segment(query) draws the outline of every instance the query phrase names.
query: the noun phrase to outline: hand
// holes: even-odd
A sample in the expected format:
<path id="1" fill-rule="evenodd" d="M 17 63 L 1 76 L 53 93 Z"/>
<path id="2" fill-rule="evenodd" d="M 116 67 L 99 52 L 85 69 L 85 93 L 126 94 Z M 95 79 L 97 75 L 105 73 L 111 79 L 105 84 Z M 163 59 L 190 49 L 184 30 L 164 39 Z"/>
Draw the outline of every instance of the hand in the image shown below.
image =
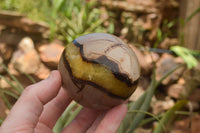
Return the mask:
<path id="1" fill-rule="evenodd" d="M 59 71 L 53 71 L 50 76 L 46 79 L 37 83 L 27 87 L 11 110 L 10 113 L 0 128 L 0 133 L 19 133 L 17 132 L 24 133 L 53 133 L 52 129 L 58 119 L 69 104 L 71 100 L 66 92 L 61 87 L 61 79 Z M 124 118 L 127 111 L 127 108 L 125 104 L 122 104 L 111 109 L 107 111 L 97 111 L 85 108 L 83 108 L 77 116 L 68 126 L 63 129 L 62 133 L 86 133 L 84 132 L 91 133 L 112 133 L 116 132 L 119 127 L 122 120 Z"/>

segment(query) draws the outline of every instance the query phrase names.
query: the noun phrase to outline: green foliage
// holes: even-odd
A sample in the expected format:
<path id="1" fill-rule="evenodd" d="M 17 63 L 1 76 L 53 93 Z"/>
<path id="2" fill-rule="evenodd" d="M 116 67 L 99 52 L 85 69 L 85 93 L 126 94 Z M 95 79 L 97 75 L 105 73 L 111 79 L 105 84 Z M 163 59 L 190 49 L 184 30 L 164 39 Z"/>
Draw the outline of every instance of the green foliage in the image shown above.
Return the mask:
<path id="1" fill-rule="evenodd" d="M 7 96 L 11 97 L 17 100 L 21 94 L 24 89 L 24 87 L 23 86 L 15 76 L 9 72 L 8 68 L 3 64 L 0 64 L 6 72 L 8 76 L 9 77 L 2 75 L 0 75 L 0 79 L 2 79 L 8 83 L 8 85 L 11 85 L 9 86 L 13 88 L 11 89 L 2 89 L 0 86 L 0 95 L 6 105 L 8 109 L 11 109 L 12 105 L 9 100 Z M 32 80 L 32 84 L 33 83 L 37 82 L 33 79 L 33 77 L 27 74 L 25 74 L 25 75 L 31 82 Z"/>
<path id="2" fill-rule="evenodd" d="M 4 10 L 14 10 L 15 8 L 15 0 L 0 0 L 0 8 Z"/>
<path id="3" fill-rule="evenodd" d="M 24 89 L 24 88 L 20 82 L 18 81 L 16 77 L 9 72 L 7 68 L 4 64 L 0 64 L 4 69 L 7 73 L 9 75 L 10 79 L 9 79 L 2 75 L 0 75 L 0 79 L 2 79 L 6 81 L 13 89 L 10 90 L 9 88 L 9 90 L 0 88 L 0 95 L 6 105 L 8 109 L 11 109 L 12 105 L 9 100 L 7 96 L 11 96 L 11 97 L 16 99 L 17 100 L 21 94 Z"/>
<path id="4" fill-rule="evenodd" d="M 157 29 L 157 34 L 156 32 L 157 37 L 156 35 L 157 38 L 155 42 L 153 47 L 156 48 L 157 48 L 160 43 L 167 37 L 169 37 L 172 33 L 173 32 L 172 29 L 175 25 L 177 22 L 177 20 L 172 21 L 168 22 L 168 20 L 164 20 L 162 25 L 164 25 L 162 27 Z"/>
<path id="5" fill-rule="evenodd" d="M 108 29 L 107 31 L 105 27 L 103 27 L 103 23 L 105 20 L 100 19 L 101 11 L 97 8 L 96 7 L 97 3 L 93 1 L 79 0 L 44 0 L 40 1 L 30 0 L 2 0 L 4 1 L 0 1 L 0 9 L 7 10 L 11 10 L 19 12 L 26 15 L 30 18 L 37 21 L 43 21 L 47 22 L 50 26 L 50 37 L 52 40 L 56 38 L 61 40 L 65 40 L 68 44 L 70 42 L 79 36 L 90 33 L 97 32 L 113 32 L 114 30 L 114 25 L 115 24 L 111 23 L 108 25 Z"/>
<path id="6" fill-rule="evenodd" d="M 49 1 L 47 0 L 38 1 L 30 0 L 4 0 L 0 1 L 0 9 L 5 10 L 9 10 L 16 11 L 25 15 L 27 15 L 30 19 L 38 21 L 44 21 L 48 22 L 51 14 L 50 13 L 51 7 L 49 5 Z"/>
<path id="7" fill-rule="evenodd" d="M 170 49 L 172 51 L 177 55 L 181 57 L 185 62 L 187 65 L 187 66 L 189 69 L 194 67 L 198 65 L 198 61 L 195 57 L 199 58 L 200 56 L 200 51 L 198 51 L 190 50 L 184 47 L 178 46 L 171 46 Z M 173 32 L 170 30 L 178 21 L 174 20 L 174 21 L 169 22 L 166 20 L 163 22 L 163 26 L 161 30 L 161 28 L 158 28 L 157 33 L 157 39 L 154 45 L 154 47 L 158 47 L 159 44 L 167 37 Z M 184 27 L 185 25 L 185 23 L 189 22 L 193 17 L 199 13 L 200 13 L 200 8 L 197 8 L 185 21 L 183 20 L 179 20 L 179 23 Z M 180 33 L 179 36 L 180 44 L 183 44 L 184 42 L 184 38 L 183 33 Z M 164 32 L 163 29 L 168 29 L 168 32 Z"/>
<path id="8" fill-rule="evenodd" d="M 87 34 L 94 32 L 105 32 L 105 28 L 101 24 L 106 20 L 101 20 L 100 17 L 101 11 L 97 8 L 95 8 L 96 3 L 93 1 L 86 2 L 85 0 L 73 0 L 75 1 L 67 0 L 54 0 L 53 3 L 55 3 L 54 6 L 52 16 L 56 23 L 52 24 L 51 25 L 53 30 L 52 33 L 54 33 L 54 31 L 58 31 L 57 37 L 55 38 L 58 38 L 62 40 L 66 40 L 68 44 L 69 42 L 82 35 Z"/>
<path id="9" fill-rule="evenodd" d="M 173 32 L 172 30 L 174 26 L 178 23 L 183 27 L 185 26 L 185 24 L 189 22 L 189 20 L 190 22 L 192 18 L 199 13 L 200 13 L 200 7 L 198 8 L 185 19 L 187 20 L 178 19 L 180 20 L 175 20 L 168 22 L 168 20 L 164 20 L 162 25 L 160 29 L 159 27 L 157 30 L 157 35 L 156 33 L 157 37 L 156 35 L 157 38 L 153 46 L 155 48 L 157 48 L 160 43 L 167 37 L 171 35 Z M 184 37 L 182 31 L 180 34 L 179 32 L 179 36 L 180 44 L 183 44 L 184 42 Z"/>
<path id="10" fill-rule="evenodd" d="M 169 125 L 170 119 L 171 121 L 176 114 L 175 113 L 175 112 L 180 109 L 185 105 L 187 104 L 187 101 L 185 100 L 181 100 L 177 102 L 176 103 L 176 104 L 164 114 L 162 118 L 154 130 L 153 133 L 162 133 L 163 131 L 163 127 L 162 129 L 163 125 L 167 126 L 168 123 Z"/>
<path id="11" fill-rule="evenodd" d="M 200 13 L 200 7 L 196 9 L 186 20 L 186 22 L 189 22 L 193 17 L 199 13 Z"/>
<path id="12" fill-rule="evenodd" d="M 162 81 L 166 78 L 172 73 L 183 65 L 176 67 L 165 75 L 158 81 L 156 81 L 155 76 L 156 78 L 155 71 L 155 64 L 154 66 L 154 70 L 153 75 L 150 86 L 148 88 L 146 92 L 139 98 L 134 102 L 130 104 L 129 105 L 129 112 L 133 112 L 131 114 L 127 114 L 118 132 L 119 133 L 133 133 L 134 131 L 140 124 L 144 118 L 145 117 L 145 113 L 140 113 L 142 112 L 146 112 L 148 111 L 150 106 L 151 100 L 157 87 L 161 84 Z M 136 112 L 133 110 L 138 110 L 141 112 Z M 163 129 L 162 123 L 161 126 Z"/>
<path id="13" fill-rule="evenodd" d="M 193 17 L 199 13 L 200 13 L 200 7 L 198 8 L 187 17 L 186 20 L 182 19 L 179 20 L 180 25 L 182 28 L 183 30 L 186 25 L 186 23 L 190 22 Z M 182 30 L 179 34 L 179 38 L 180 44 L 184 44 L 185 40 L 184 42 L 184 33 Z"/>
<path id="14" fill-rule="evenodd" d="M 3 123 L 4 119 L 0 117 L 0 127 L 2 123 Z"/>
<path id="15" fill-rule="evenodd" d="M 189 69 L 197 66 L 198 65 L 198 61 L 197 60 L 193 55 L 200 56 L 200 51 L 196 51 L 190 50 L 184 47 L 180 46 L 171 46 L 170 49 L 172 51 L 177 55 L 183 58 L 183 59 L 187 65 L 187 66 Z"/>
<path id="16" fill-rule="evenodd" d="M 10 98 L 14 98 L 16 100 L 18 99 L 24 89 L 24 87 L 22 85 L 15 76 L 10 73 L 7 68 L 4 64 L 0 64 L 2 66 L 9 76 L 9 78 L 6 76 L 0 75 L 0 79 L 2 79 L 6 81 L 12 88 L 13 89 L 2 89 L 0 86 L 0 96 L 4 102 L 7 108 L 10 109 L 11 109 L 13 105 L 10 101 Z M 83 107 L 74 102 L 72 102 L 61 116 L 57 122 L 54 128 L 53 129 L 54 133 L 60 133 L 63 128 L 71 122 L 80 111 L 82 108 Z M 32 76 L 27 74 L 24 74 L 27 78 L 28 79 L 34 83 L 36 82 Z M 4 119 L 0 117 L 0 126 L 3 123 Z"/>
<path id="17" fill-rule="evenodd" d="M 152 120 L 157 120 L 160 125 L 161 128 L 165 131 L 166 131 L 166 128 L 165 127 L 158 117 L 153 114 L 149 112 L 138 110 L 130 110 L 132 111 L 128 111 L 128 113 L 140 113 L 145 114 L 151 116 L 150 118 L 152 118 L 149 120 L 154 119 Z M 140 122 L 140 125 L 145 124 L 144 120 Z M 149 121 L 148 119 L 147 122 Z M 143 122 L 143 123 L 142 124 L 142 122 Z"/>
<path id="18" fill-rule="evenodd" d="M 58 120 L 55 125 L 53 129 L 53 132 L 56 133 L 60 133 L 64 127 L 66 127 L 76 116 L 80 111 L 82 108 L 83 107 L 75 102 L 72 102 L 64 112 Z"/>

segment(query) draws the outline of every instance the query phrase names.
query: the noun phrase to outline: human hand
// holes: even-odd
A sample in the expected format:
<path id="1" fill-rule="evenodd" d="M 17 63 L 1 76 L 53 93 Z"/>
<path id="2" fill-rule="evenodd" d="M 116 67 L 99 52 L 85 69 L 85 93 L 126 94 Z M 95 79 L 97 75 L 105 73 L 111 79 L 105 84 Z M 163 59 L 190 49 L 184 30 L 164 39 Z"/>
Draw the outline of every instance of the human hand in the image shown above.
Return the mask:
<path id="1" fill-rule="evenodd" d="M 53 71 L 50 76 L 46 79 L 35 84 L 29 86 L 25 89 L 20 97 L 16 103 L 11 110 L 8 116 L 5 120 L 0 128 L 0 133 L 53 133 L 52 129 L 58 119 L 69 104 L 71 100 L 65 90 L 61 86 L 61 79 L 59 71 Z M 91 133 L 115 133 L 119 127 L 121 122 L 125 116 L 127 111 L 127 108 L 125 104 L 122 104 L 111 109 L 107 111 L 97 111 L 85 108 L 83 108 L 77 116 L 68 126 L 63 129 L 62 133 L 86 133 L 84 132 Z"/>

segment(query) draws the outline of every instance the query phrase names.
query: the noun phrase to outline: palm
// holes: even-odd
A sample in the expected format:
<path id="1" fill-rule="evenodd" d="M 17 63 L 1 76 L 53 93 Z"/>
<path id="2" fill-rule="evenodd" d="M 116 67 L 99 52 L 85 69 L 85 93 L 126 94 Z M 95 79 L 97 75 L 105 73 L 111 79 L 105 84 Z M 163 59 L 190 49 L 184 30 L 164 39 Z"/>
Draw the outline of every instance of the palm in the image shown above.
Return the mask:
<path id="1" fill-rule="evenodd" d="M 56 122 L 63 112 L 67 107 L 71 101 L 71 100 L 65 91 L 61 87 L 61 79 L 59 71 L 54 71 L 49 78 L 26 88 L 23 93 L 19 99 L 13 107 L 9 115 L 4 122 L 0 128 L 0 132 L 5 133 L 3 132 L 10 133 L 20 132 L 31 133 L 51 133 L 54 126 Z M 118 128 L 122 120 L 125 116 L 127 109 L 125 104 L 123 104 L 106 111 L 97 111 L 85 108 L 83 108 L 77 116 L 68 126 L 63 129 L 62 133 L 72 133 L 70 132 L 79 133 L 100 133 L 104 132 L 109 133 L 114 133 Z"/>

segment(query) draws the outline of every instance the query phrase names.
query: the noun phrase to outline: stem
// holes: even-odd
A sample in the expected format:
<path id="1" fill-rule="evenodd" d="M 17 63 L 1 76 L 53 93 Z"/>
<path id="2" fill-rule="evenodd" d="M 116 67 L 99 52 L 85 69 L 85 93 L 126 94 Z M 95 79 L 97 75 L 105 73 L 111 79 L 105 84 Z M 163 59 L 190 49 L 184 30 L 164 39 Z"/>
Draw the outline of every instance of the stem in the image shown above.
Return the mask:
<path id="1" fill-rule="evenodd" d="M 19 96 L 12 92 L 2 89 L 0 89 L 0 92 L 4 93 L 13 97 L 16 99 L 20 98 L 19 97 Z"/>
<path id="2" fill-rule="evenodd" d="M 73 111 L 78 104 L 76 102 L 72 102 L 64 112 L 58 120 L 53 129 L 53 132 L 56 133 L 60 133 L 62 131 L 63 127 L 70 123 L 72 119 L 76 116 L 77 112 Z M 80 110 L 78 109 L 80 108 L 76 109 L 76 111 L 79 110 L 78 113 Z"/>
<path id="3" fill-rule="evenodd" d="M 161 122 L 158 117 L 157 117 L 153 114 L 145 111 L 137 110 L 131 110 L 133 111 L 128 111 L 128 113 L 140 113 L 148 115 L 152 117 L 159 122 L 159 123 L 165 132 L 166 132 L 166 129 L 164 125 L 163 126 L 163 122 L 162 124 Z"/>
<path id="4" fill-rule="evenodd" d="M 0 93 L 1 98 L 2 98 L 5 103 L 5 104 L 9 110 L 10 108 L 11 110 L 12 106 L 11 104 L 5 95 L 3 94 L 5 93 Z"/>
<path id="5" fill-rule="evenodd" d="M 135 102 L 131 105 L 130 109 L 133 110 L 137 110 L 146 111 L 144 112 L 148 111 L 148 110 L 150 106 L 151 100 L 157 87 L 161 84 L 161 82 L 176 70 L 182 66 L 184 65 L 182 65 L 178 66 L 174 68 L 174 69 L 170 71 L 166 74 L 158 81 L 155 80 L 156 75 L 155 72 L 155 63 L 153 63 L 154 66 L 152 80 L 150 85 L 146 92 Z M 129 133 L 132 133 L 139 125 L 142 120 L 145 116 L 146 115 L 138 112 L 136 114 L 136 112 L 130 115 L 127 115 L 125 121 L 126 121 L 123 126 L 124 130 Z M 130 121 L 130 124 L 126 122 L 129 121 Z"/>
<path id="6" fill-rule="evenodd" d="M 187 104 L 187 101 L 185 100 L 181 100 L 179 101 L 170 109 L 166 112 L 160 121 L 160 123 L 158 123 L 158 124 L 153 132 L 154 133 L 162 133 L 163 129 L 162 131 L 162 126 L 160 125 L 167 125 L 170 120 L 172 119 L 175 112 L 176 111 L 183 107 L 183 106 Z"/>
<path id="7" fill-rule="evenodd" d="M 166 74 L 158 81 L 156 83 L 156 87 L 160 85 L 164 79 L 165 79 L 175 71 L 180 68 L 186 65 L 184 64 L 177 66 Z"/>
<path id="8" fill-rule="evenodd" d="M 35 79 L 30 75 L 26 73 L 23 74 L 33 83 L 36 83 Z"/>
<path id="9" fill-rule="evenodd" d="M 10 73 L 7 68 L 4 64 L 1 64 L 4 69 L 9 75 L 17 84 L 19 87 L 19 93 L 21 94 L 24 89 L 24 88 L 21 84 L 17 79 L 17 78 Z"/>
<path id="10" fill-rule="evenodd" d="M 1 78 L 4 80 L 13 88 L 14 88 L 19 94 L 21 90 L 17 87 L 9 80 L 3 76 L 1 74 L 0 77 Z"/>

